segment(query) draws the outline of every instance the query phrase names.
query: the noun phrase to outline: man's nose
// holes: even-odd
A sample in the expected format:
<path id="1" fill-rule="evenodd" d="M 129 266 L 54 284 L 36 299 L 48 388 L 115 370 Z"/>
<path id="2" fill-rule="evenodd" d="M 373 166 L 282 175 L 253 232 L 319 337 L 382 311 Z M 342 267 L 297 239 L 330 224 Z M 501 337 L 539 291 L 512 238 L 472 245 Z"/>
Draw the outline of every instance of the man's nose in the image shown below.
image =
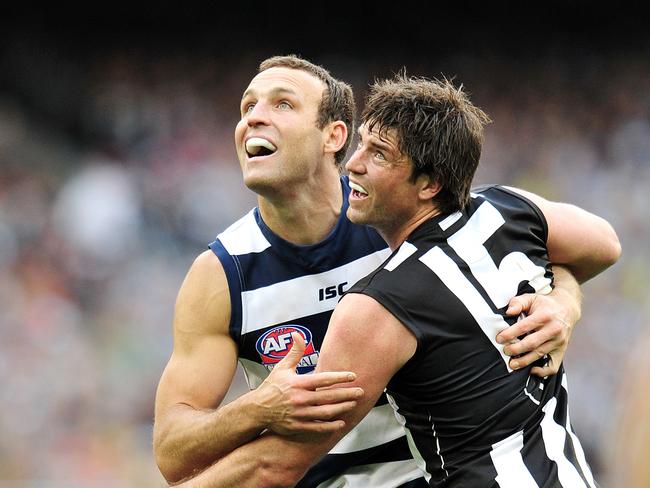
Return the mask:
<path id="1" fill-rule="evenodd" d="M 264 125 L 268 125 L 270 120 L 270 111 L 268 105 L 261 102 L 259 102 L 254 105 L 246 115 L 246 119 L 249 126 Z"/>
<path id="2" fill-rule="evenodd" d="M 363 163 L 362 152 L 359 148 L 353 152 L 353 153 L 345 165 L 345 169 L 349 172 L 358 174 L 365 173 L 365 164 Z"/>

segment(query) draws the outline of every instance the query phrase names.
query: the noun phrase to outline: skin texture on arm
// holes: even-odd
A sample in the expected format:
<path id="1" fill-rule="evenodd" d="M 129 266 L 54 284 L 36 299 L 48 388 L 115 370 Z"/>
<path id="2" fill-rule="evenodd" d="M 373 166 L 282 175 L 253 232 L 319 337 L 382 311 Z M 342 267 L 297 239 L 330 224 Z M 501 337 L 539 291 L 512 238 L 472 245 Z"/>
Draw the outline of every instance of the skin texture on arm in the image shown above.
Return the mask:
<path id="1" fill-rule="evenodd" d="M 239 448 L 196 477 L 179 485 L 185 488 L 211 487 L 266 488 L 290 487 L 296 484 L 313 463 L 325 454 L 368 413 L 392 376 L 415 352 L 417 345 L 415 337 L 385 309 L 370 297 L 358 294 L 349 294 L 344 297 L 336 308 L 331 320 L 321 351 L 317 371 L 355 370 L 356 380 L 350 384 L 362 388 L 365 394 L 357 400 L 356 407 L 341 417 L 345 422 L 345 428 L 332 434 L 291 436 L 265 435 Z"/>
<path id="2" fill-rule="evenodd" d="M 177 482 L 199 472 L 239 446 L 255 438 L 265 429 L 286 433 L 336 430 L 344 424 L 333 419 L 353 406 L 354 391 L 349 389 L 336 389 L 325 392 L 316 392 L 317 388 L 351 380 L 354 376 L 346 372 L 321 375 L 298 376 L 293 373 L 301 355 L 288 355 L 259 387 L 223 407 L 219 407 L 230 386 L 237 364 L 237 346 L 228 331 L 230 316 L 230 300 L 227 281 L 220 262 L 210 250 L 196 258 L 179 292 L 174 317 L 174 341 L 172 355 L 161 377 L 156 396 L 154 432 L 154 453 L 161 472 L 169 482 Z"/>

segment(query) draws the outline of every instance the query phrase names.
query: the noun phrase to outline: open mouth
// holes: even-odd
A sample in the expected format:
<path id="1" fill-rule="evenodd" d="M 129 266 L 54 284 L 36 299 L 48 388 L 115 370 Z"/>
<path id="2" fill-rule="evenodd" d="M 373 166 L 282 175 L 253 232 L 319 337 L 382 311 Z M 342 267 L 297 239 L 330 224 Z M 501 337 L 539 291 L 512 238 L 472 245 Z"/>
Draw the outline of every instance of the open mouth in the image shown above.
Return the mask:
<path id="1" fill-rule="evenodd" d="M 257 137 L 252 137 L 246 141 L 245 146 L 247 155 L 249 158 L 253 158 L 267 156 L 271 155 L 275 153 L 277 149 L 275 145 L 269 141 L 263 138 Z"/>
<path id="2" fill-rule="evenodd" d="M 355 198 L 359 199 L 361 198 L 365 198 L 368 196 L 368 192 L 360 185 L 351 181 L 349 181 L 349 185 L 351 189 L 351 195 Z"/>

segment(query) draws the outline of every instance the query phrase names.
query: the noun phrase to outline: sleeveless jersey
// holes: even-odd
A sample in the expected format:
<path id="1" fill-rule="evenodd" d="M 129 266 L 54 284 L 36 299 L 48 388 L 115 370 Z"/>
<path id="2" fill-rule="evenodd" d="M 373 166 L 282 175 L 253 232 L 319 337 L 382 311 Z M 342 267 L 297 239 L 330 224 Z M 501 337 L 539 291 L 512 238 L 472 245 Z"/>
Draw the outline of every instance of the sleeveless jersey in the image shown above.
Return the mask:
<path id="1" fill-rule="evenodd" d="M 347 177 L 342 177 L 343 206 L 336 227 L 321 243 L 305 246 L 295 245 L 280 238 L 267 227 L 256 208 L 220 234 L 210 247 L 220 260 L 225 270 L 230 291 L 231 311 L 230 334 L 238 345 L 240 361 L 250 388 L 255 389 L 291 348 L 291 332 L 300 332 L 306 340 L 307 349 L 297 369 L 300 374 L 314 371 L 331 314 L 340 297 L 347 289 L 382 263 L 391 254 L 386 244 L 372 228 L 352 224 L 346 217 L 349 189 Z M 427 486 L 409 450 L 404 430 L 384 395 L 356 428 L 350 432 L 317 464 L 311 468 L 298 486 L 326 488 L 409 487 Z"/>
<path id="2" fill-rule="evenodd" d="M 530 367 L 513 372 L 508 365 L 509 359 L 494 338 L 509 324 L 504 312 L 511 297 L 528 292 L 550 293 L 552 276 L 546 248 L 547 227 L 543 214 L 532 202 L 506 189 L 492 186 L 475 190 L 469 204 L 462 212 L 434 217 L 417 228 L 380 268 L 351 288 L 349 292 L 365 294 L 377 300 L 409 329 L 417 339 L 416 353 L 392 378 L 386 389 L 391 404 L 407 429 L 413 454 L 426 474 L 425 478 L 433 487 L 569 488 L 596 487 L 581 446 L 570 425 L 566 376 L 562 368 L 557 375 L 541 379 L 530 375 Z"/>

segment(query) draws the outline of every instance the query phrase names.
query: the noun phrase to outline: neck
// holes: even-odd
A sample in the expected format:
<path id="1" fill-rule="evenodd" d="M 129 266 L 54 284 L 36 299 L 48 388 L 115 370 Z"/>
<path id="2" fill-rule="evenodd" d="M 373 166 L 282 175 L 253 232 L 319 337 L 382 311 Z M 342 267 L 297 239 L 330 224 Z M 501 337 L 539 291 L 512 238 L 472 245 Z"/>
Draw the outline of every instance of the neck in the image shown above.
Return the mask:
<path id="1" fill-rule="evenodd" d="M 429 206 L 419 211 L 402 225 L 393 229 L 386 228 L 382 229 L 378 228 L 376 230 L 388 244 L 392 252 L 399 247 L 407 238 L 412 232 L 424 222 L 434 217 L 440 213 L 437 207 L 431 207 Z"/>
<path id="2" fill-rule="evenodd" d="M 280 195 L 258 197 L 258 202 L 262 218 L 268 227 L 276 234 L 285 240 L 300 245 L 308 245 L 318 243 L 327 237 L 335 226 L 339 218 L 342 204 L 342 193 L 338 170 L 332 166 L 332 170 L 298 186 L 294 185 L 287 192 Z"/>

